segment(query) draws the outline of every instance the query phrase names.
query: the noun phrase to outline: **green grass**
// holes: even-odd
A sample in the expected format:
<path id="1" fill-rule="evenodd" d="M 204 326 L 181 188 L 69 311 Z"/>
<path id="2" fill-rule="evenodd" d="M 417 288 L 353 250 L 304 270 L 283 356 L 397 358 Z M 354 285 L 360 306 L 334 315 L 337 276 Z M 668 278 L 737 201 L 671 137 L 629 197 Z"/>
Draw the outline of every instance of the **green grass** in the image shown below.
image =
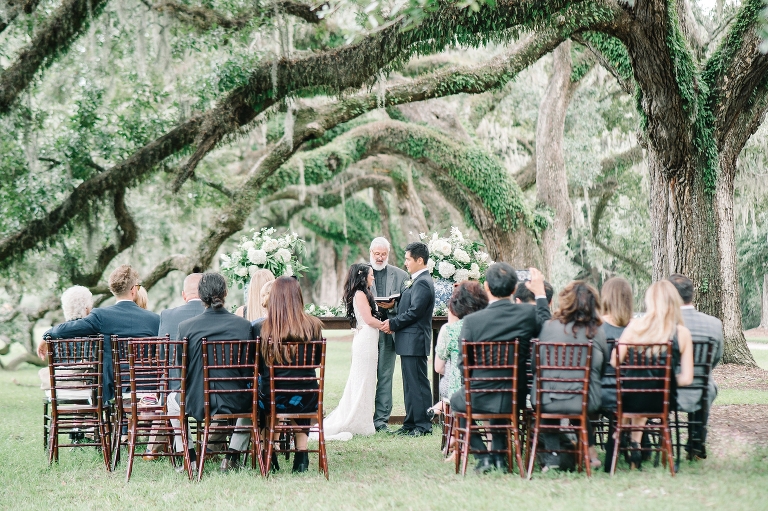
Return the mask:
<path id="1" fill-rule="evenodd" d="M 409 440 L 382 435 L 329 444 L 330 482 L 314 471 L 298 477 L 285 470 L 265 480 L 250 470 L 220 475 L 211 464 L 201 484 L 191 483 L 171 469 L 166 461 L 146 462 L 138 458 L 130 484 L 124 482 L 124 467 L 114 474 L 106 473 L 94 449 L 61 450 L 61 463 L 48 469 L 41 441 L 41 394 L 35 369 L 26 369 L 10 373 L 0 372 L 0 508 L 16 511 L 32 509 L 56 510 L 221 509 L 383 509 L 400 508 L 430 510 L 469 507 L 480 509 L 579 510 L 612 509 L 637 510 L 653 507 L 667 511 L 705 508 L 764 509 L 768 491 L 765 484 L 768 465 L 768 452 L 737 458 L 714 457 L 697 464 L 685 464 L 674 479 L 664 470 L 647 466 L 640 472 L 628 472 L 624 464 L 614 479 L 598 471 L 590 481 L 580 474 L 536 474 L 531 482 L 521 480 L 517 475 L 454 476 L 452 465 L 443 462 L 439 450 L 439 435 Z M 328 353 L 328 403 L 333 408 L 346 381 L 350 344 L 331 341 Z M 316 468 L 316 457 L 311 457 L 311 469 Z M 14 379 L 25 386 L 14 385 Z"/>
<path id="2" fill-rule="evenodd" d="M 768 337 L 746 337 L 746 341 L 750 343 L 768 343 Z"/>
<path id="3" fill-rule="evenodd" d="M 768 370 L 768 350 L 760 350 L 756 349 L 751 351 L 757 365 L 763 369 Z"/>

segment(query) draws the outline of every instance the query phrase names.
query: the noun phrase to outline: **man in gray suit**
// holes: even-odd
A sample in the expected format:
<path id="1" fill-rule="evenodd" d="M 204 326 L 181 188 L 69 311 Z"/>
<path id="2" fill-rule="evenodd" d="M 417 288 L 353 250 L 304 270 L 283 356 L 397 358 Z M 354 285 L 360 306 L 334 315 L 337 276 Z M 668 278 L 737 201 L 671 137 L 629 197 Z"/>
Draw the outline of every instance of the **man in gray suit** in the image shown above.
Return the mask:
<path id="1" fill-rule="evenodd" d="M 380 332 L 378 347 L 377 385 L 375 401 L 374 424 L 376 431 L 386 430 L 392 408 L 392 382 L 396 358 L 394 335 Z M 387 263 L 391 248 L 389 241 L 382 237 L 377 237 L 372 242 L 370 248 L 370 262 L 374 272 L 375 283 L 373 293 L 375 297 L 386 297 L 400 293 L 403 284 L 409 277 L 406 272 Z M 384 310 L 386 316 L 381 319 L 391 319 L 397 315 L 396 300 L 386 302 L 379 302 L 378 307 Z"/>
<path id="2" fill-rule="evenodd" d="M 203 313 L 205 309 L 198 293 L 198 287 L 202 273 L 192 273 L 185 278 L 181 295 L 186 304 L 172 309 L 163 310 L 160 315 L 160 321 L 157 335 L 162 336 L 169 335 L 171 340 L 177 340 L 178 327 L 181 322 Z M 151 446 L 144 455 L 143 458 L 147 460 L 152 460 L 157 457 L 152 453 L 162 446 L 163 437 L 158 438 L 150 437 L 149 444 Z M 180 386 L 179 380 L 172 380 L 170 383 L 171 388 L 178 390 Z M 180 427 L 179 420 L 170 420 L 175 428 Z"/>
<path id="3" fill-rule="evenodd" d="M 717 318 L 697 311 L 692 304 L 693 292 L 693 282 L 686 276 L 682 274 L 671 274 L 668 280 L 677 288 L 684 304 L 681 308 L 684 324 L 690 330 L 693 342 L 704 342 L 711 340 L 715 342 L 712 369 L 719 363 L 723 355 L 724 341 L 722 322 Z M 681 387 L 677 392 L 677 400 L 678 410 L 690 413 L 690 419 L 695 422 L 689 428 L 689 437 L 696 439 L 688 448 L 690 455 L 695 458 L 706 458 L 705 444 L 707 433 L 707 425 L 710 407 L 717 395 L 717 388 L 711 373 L 708 382 L 707 403 L 701 403 L 702 391 L 698 389 Z"/>

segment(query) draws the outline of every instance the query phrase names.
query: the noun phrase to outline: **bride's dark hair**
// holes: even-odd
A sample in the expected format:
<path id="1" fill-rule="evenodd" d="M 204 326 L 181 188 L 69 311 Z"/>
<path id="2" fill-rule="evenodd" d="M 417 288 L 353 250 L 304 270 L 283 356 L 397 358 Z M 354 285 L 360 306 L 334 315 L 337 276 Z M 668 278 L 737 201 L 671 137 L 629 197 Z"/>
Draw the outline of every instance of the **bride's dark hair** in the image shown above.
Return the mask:
<path id="1" fill-rule="evenodd" d="M 372 314 L 376 312 L 375 302 L 370 289 L 367 284 L 367 278 L 372 268 L 370 264 L 363 263 L 354 264 L 350 267 L 344 287 L 344 301 L 349 321 L 352 328 L 356 328 L 356 318 L 354 312 L 354 296 L 357 291 L 364 291 L 370 305 Z"/>

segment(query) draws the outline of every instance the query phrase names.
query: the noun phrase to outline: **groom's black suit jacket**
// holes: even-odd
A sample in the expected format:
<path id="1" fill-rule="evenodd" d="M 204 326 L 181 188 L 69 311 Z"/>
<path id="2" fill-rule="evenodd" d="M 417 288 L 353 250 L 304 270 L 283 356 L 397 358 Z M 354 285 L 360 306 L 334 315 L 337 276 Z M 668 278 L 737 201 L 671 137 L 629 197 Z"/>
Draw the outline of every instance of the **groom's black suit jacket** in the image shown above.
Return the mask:
<path id="1" fill-rule="evenodd" d="M 435 295 L 433 281 L 429 271 L 424 271 L 413 280 L 412 284 L 402 292 L 397 309 L 397 316 L 388 320 L 390 328 L 395 334 L 395 346 L 396 354 L 402 356 L 411 356 L 428 357 L 431 351 L 432 329 L 432 315 L 434 307 Z"/>

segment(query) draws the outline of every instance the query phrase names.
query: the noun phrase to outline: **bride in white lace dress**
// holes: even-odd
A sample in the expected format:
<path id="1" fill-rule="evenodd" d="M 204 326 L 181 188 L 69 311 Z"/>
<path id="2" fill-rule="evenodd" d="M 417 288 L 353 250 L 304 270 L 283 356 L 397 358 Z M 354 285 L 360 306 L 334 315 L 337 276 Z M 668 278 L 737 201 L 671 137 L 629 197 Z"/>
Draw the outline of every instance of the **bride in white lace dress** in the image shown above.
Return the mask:
<path id="1" fill-rule="evenodd" d="M 344 301 L 346 305 L 348 316 L 355 331 L 352 347 L 352 358 L 349 376 L 341 399 L 337 408 L 323 420 L 325 440 L 348 440 L 354 435 L 371 435 L 375 433 L 373 419 L 377 374 L 379 328 L 382 323 L 371 314 L 376 306 L 370 290 L 374 282 L 373 270 L 369 264 L 354 264 L 350 269 L 345 287 Z"/>

